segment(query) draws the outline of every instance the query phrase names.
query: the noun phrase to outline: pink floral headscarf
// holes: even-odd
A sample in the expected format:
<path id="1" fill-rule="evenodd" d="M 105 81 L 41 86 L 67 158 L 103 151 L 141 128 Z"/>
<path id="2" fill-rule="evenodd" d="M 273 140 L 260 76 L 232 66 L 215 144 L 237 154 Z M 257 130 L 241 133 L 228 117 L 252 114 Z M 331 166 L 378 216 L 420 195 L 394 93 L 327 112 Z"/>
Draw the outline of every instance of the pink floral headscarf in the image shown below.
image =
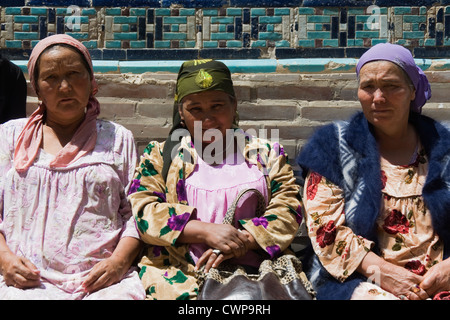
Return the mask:
<path id="1" fill-rule="evenodd" d="M 95 147 L 97 138 L 96 120 L 100 110 L 99 102 L 94 96 L 98 90 L 97 83 L 92 75 L 91 83 L 92 87 L 92 93 L 89 99 L 84 120 L 81 124 L 68 144 L 58 153 L 50 164 L 51 167 L 65 167 L 71 164 L 90 151 Z M 30 117 L 24 128 L 19 136 L 14 155 L 14 163 L 15 169 L 19 172 L 25 172 L 31 165 L 34 161 L 41 145 L 43 128 L 43 120 L 46 109 L 45 104 L 41 103 L 38 108 Z M 91 74 L 94 75 L 91 57 L 87 49 L 82 43 L 68 35 L 62 34 L 58 34 L 46 38 L 40 41 L 34 48 L 31 54 L 28 64 L 28 71 L 31 83 L 36 92 L 35 83 L 35 70 L 36 62 L 43 51 L 49 47 L 56 44 L 67 44 L 79 50 L 87 61 L 90 68 Z"/>

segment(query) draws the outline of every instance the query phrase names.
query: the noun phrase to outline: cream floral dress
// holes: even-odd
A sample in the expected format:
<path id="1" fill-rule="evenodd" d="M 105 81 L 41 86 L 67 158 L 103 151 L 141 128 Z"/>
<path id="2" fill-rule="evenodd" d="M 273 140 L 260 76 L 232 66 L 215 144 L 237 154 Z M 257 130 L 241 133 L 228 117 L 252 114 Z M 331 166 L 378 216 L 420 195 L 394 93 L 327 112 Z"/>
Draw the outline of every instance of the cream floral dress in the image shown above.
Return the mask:
<path id="1" fill-rule="evenodd" d="M 415 273 L 421 275 L 425 274 L 428 269 L 443 259 L 443 247 L 432 227 L 431 215 L 425 205 L 421 195 L 428 169 L 428 160 L 421 146 L 414 162 L 406 166 L 393 165 L 381 158 L 381 173 L 383 184 L 383 203 L 380 215 L 377 220 L 377 231 L 379 247 L 383 258 L 388 261 L 397 265 L 402 266 Z M 354 234 L 352 230 L 345 225 L 344 198 L 343 191 L 324 177 L 314 172 L 310 172 L 306 180 L 304 191 L 303 200 L 306 212 L 305 217 L 309 235 L 315 252 L 326 270 L 337 279 L 343 282 L 354 272 L 373 245 L 373 242 Z M 352 299 L 396 299 L 398 298 L 377 286 L 368 282 L 364 282 L 357 287 L 352 295 Z"/>

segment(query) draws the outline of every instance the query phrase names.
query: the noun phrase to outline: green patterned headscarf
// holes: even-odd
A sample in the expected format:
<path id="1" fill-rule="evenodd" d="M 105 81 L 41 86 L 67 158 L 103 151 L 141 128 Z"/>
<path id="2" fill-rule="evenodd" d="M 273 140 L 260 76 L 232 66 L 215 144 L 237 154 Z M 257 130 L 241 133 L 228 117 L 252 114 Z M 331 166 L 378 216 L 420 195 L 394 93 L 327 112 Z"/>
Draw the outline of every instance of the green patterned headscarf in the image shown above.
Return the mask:
<path id="1" fill-rule="evenodd" d="M 209 59 L 205 59 L 203 60 L 195 60 L 187 61 L 183 63 L 178 74 L 176 90 L 175 101 L 177 103 L 181 102 L 184 97 L 190 94 L 213 90 L 223 91 L 235 97 L 230 71 L 224 63 Z"/>
<path id="2" fill-rule="evenodd" d="M 190 94 L 213 90 L 223 91 L 235 97 L 234 89 L 230 71 L 224 63 L 210 59 L 203 59 L 199 60 L 192 60 L 184 62 L 180 68 L 177 79 L 175 98 L 173 110 L 173 124 L 169 136 L 166 140 L 163 152 L 164 163 L 162 173 L 165 180 L 171 161 L 171 153 L 172 149 L 178 142 L 171 139 L 172 133 L 177 129 L 182 128 L 178 107 L 179 103 L 182 102 L 183 98 Z"/>

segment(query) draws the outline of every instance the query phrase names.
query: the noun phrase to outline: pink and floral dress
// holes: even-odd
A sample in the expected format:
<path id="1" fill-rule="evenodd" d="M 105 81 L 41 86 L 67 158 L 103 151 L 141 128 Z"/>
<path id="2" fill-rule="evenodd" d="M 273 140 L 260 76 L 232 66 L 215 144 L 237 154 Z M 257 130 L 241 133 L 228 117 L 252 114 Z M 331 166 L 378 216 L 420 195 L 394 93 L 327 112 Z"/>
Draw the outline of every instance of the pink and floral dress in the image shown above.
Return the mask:
<path id="1" fill-rule="evenodd" d="M 21 119 L 8 122 L 0 126 L 0 231 L 4 236 L 10 250 L 16 255 L 26 257 L 40 270 L 41 283 L 39 287 L 23 290 L 7 285 L 0 274 L 0 300 L 9 299 L 49 299 L 56 300 L 97 299 L 145 299 L 145 292 L 135 268 L 131 268 L 119 282 L 89 295 L 82 289 L 82 284 L 94 266 L 99 262 L 111 256 L 121 238 L 126 237 L 139 238 L 126 195 L 136 164 L 136 151 L 133 137 L 130 131 L 119 125 L 107 121 L 97 120 L 97 142 L 93 151 L 87 154 L 65 168 L 54 168 L 49 165 L 54 156 L 40 149 L 35 161 L 25 173 L 18 173 L 13 167 L 14 149 L 18 137 L 28 119 Z"/>
<path id="2" fill-rule="evenodd" d="M 432 227 L 431 215 L 425 205 L 421 195 L 428 169 L 428 163 L 427 158 L 423 150 L 419 152 L 414 162 L 406 166 L 393 165 L 381 158 L 381 173 L 383 184 L 382 193 L 383 197 L 381 211 L 376 223 L 379 248 L 384 259 L 394 264 L 405 267 L 412 272 L 422 275 L 435 264 L 443 260 L 443 247 Z M 308 232 L 315 252 L 323 265 L 328 272 L 340 281 L 345 281 L 357 268 L 365 256 L 371 249 L 373 242 L 354 233 L 346 224 L 345 219 L 343 191 L 324 177 L 314 172 L 310 172 L 306 180 L 303 199 L 306 212 L 305 216 Z M 354 291 L 351 299 L 398 299 L 394 295 L 369 282 L 363 282 Z"/>

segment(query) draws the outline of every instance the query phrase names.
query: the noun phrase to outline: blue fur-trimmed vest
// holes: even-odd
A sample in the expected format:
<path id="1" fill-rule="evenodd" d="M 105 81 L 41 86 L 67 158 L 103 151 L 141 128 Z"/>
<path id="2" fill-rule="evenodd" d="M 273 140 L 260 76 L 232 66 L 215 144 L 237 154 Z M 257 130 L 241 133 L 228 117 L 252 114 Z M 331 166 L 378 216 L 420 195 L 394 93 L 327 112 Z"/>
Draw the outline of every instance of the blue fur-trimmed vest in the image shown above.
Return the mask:
<path id="1" fill-rule="evenodd" d="M 358 112 L 348 122 L 340 121 L 320 128 L 307 143 L 298 157 L 297 161 L 301 168 L 303 179 L 308 171 L 312 170 L 326 177 L 344 191 L 346 224 L 352 229 L 354 233 L 377 243 L 375 223 L 380 212 L 382 201 L 382 188 L 380 162 L 380 158 L 376 142 L 371 130 L 371 126 L 367 121 L 362 112 Z M 429 160 L 427 179 L 423 189 L 424 201 L 431 213 L 434 229 L 444 243 L 444 258 L 449 257 L 450 247 L 450 132 L 441 124 L 428 117 L 411 112 L 410 122 L 416 128 Z M 318 299 L 349 299 L 357 285 L 366 279 L 356 272 L 342 283 L 330 275 L 321 264 L 318 258 L 315 254 L 305 266 L 307 274 L 317 292 Z M 376 244 L 373 252 L 379 253 Z"/>

